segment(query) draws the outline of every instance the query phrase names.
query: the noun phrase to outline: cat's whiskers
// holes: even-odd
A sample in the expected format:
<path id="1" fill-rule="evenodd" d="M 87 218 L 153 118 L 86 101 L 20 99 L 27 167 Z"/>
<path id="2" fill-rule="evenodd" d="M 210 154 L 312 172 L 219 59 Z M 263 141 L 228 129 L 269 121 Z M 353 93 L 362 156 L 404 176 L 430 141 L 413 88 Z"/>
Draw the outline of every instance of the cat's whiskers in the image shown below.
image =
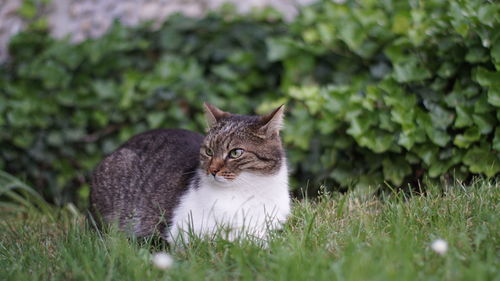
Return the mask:
<path id="1" fill-rule="evenodd" d="M 198 172 L 196 171 L 191 171 L 189 172 L 181 173 L 181 175 L 188 175 Z"/>

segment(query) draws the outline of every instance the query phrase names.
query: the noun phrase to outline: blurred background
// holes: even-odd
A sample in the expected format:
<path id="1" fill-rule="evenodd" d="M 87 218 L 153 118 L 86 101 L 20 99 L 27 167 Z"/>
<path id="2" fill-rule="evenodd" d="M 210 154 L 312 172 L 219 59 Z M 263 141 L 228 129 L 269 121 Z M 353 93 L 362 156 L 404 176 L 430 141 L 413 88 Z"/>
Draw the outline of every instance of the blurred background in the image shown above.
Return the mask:
<path id="1" fill-rule="evenodd" d="M 172 0 L 142 1 L 0 0 L 0 178 L 0 200 L 9 201 L 19 186 L 35 190 L 57 206 L 71 201 L 84 208 L 89 192 L 89 175 L 97 163 L 133 135 L 154 128 L 182 128 L 204 132 L 202 102 L 206 101 L 228 111 L 245 114 L 264 113 L 283 103 L 287 105 L 286 125 L 283 135 L 291 170 L 292 188 L 296 196 L 314 195 L 321 189 L 342 191 L 352 189 L 362 192 L 398 188 L 423 192 L 428 182 L 471 181 L 475 176 L 497 181 L 500 168 L 500 5 L 497 1 L 393 0 L 327 0 L 180 1 Z"/>
<path id="2" fill-rule="evenodd" d="M 225 6 L 237 13 L 245 13 L 267 7 L 271 7 L 281 12 L 282 16 L 289 20 L 296 16 L 301 6 L 314 2 L 314 0 L 250 0 L 246 1 L 226 0 L 155 0 L 151 1 L 141 0 L 41 0 L 36 1 L 12 0 L 0 0 L 0 59 L 5 59 L 7 54 L 7 45 L 11 36 L 25 29 L 33 19 L 38 18 L 40 25 L 46 25 L 51 35 L 56 38 L 70 38 L 71 42 L 77 43 L 89 38 L 101 37 L 110 27 L 114 20 L 118 20 L 125 26 L 135 26 L 147 21 L 154 22 L 155 27 L 160 27 L 167 17 L 174 13 L 181 13 L 187 16 L 201 18 L 209 12 Z"/>

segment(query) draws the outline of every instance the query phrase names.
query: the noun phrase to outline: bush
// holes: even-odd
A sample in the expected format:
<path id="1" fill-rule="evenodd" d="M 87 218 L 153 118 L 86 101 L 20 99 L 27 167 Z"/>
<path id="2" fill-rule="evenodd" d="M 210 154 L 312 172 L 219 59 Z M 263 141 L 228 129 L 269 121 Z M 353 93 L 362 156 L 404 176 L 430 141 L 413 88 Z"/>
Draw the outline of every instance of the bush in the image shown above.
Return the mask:
<path id="1" fill-rule="evenodd" d="M 285 137 L 293 163 L 310 177 L 320 175 L 343 185 L 367 186 L 386 181 L 397 187 L 426 175 L 430 179 L 457 177 L 462 180 L 479 173 L 494 178 L 500 171 L 500 4 L 489 1 L 373 1 L 365 0 L 337 4 L 329 0 L 307 8 L 294 24 L 293 32 L 300 38 L 291 40 L 288 36 L 269 40 L 271 60 L 281 62 L 286 66 L 284 77 L 287 85 L 298 85 L 289 88 L 287 95 L 293 106 L 291 123 L 301 125 L 288 127 Z"/>
<path id="2" fill-rule="evenodd" d="M 80 196 L 87 197 L 89 171 L 108 153 L 132 136 L 148 129 L 163 127 L 180 127 L 203 132 L 202 101 L 207 101 L 234 112 L 251 113 L 263 96 L 270 97 L 277 96 L 281 66 L 266 59 L 265 39 L 281 34 L 285 31 L 282 23 L 239 18 L 226 21 L 223 17 L 211 16 L 199 21 L 176 15 L 167 21 L 159 31 L 152 31 L 147 27 L 132 29 L 116 24 L 104 37 L 74 45 L 62 40 L 51 39 L 45 32 L 28 31 L 13 38 L 10 45 L 11 60 L 0 69 L 0 123 L 3 128 L 0 132 L 1 158 L 0 167 L 13 174 L 27 179 L 57 203 L 75 199 L 75 187 L 80 187 Z"/>
<path id="3" fill-rule="evenodd" d="M 63 40 L 53 40 L 44 32 L 30 30 L 13 38 L 10 46 L 11 60 L 0 67 L 0 146 L 0 167 L 13 174 L 25 178 L 57 203 L 75 199 L 76 194 L 84 198 L 88 192 L 88 174 L 101 158 L 134 134 L 157 127 L 180 127 L 203 132 L 202 101 L 207 101 L 233 112 L 250 113 L 257 107 L 260 114 L 283 102 L 287 103 L 289 111 L 284 137 L 296 187 L 309 180 L 345 187 L 364 187 L 384 183 L 399 186 L 421 179 L 469 178 L 473 173 L 495 178 L 500 170 L 500 90 L 500 4 L 484 1 L 365 1 L 338 3 L 327 1 L 305 8 L 297 19 L 288 25 L 271 15 L 234 17 L 214 14 L 199 20 L 173 16 L 156 32 L 147 27 L 129 28 L 116 24 L 104 37 L 73 45 Z"/>

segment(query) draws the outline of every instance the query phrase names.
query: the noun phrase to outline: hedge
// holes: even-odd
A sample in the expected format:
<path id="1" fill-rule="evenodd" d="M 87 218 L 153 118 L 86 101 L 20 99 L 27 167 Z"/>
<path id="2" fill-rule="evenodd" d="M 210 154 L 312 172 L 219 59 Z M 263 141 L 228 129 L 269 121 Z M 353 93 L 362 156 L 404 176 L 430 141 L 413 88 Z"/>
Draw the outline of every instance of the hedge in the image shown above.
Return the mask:
<path id="1" fill-rule="evenodd" d="M 292 161 L 309 176 L 320 175 L 343 185 L 365 187 L 384 182 L 398 187 L 407 183 L 420 184 L 414 180 L 459 178 L 465 180 L 475 173 L 497 178 L 500 168 L 500 29 L 500 4 L 492 1 L 348 1 L 344 5 L 328 1 L 305 9 L 292 28 L 298 39 L 286 37 L 268 39 L 271 60 L 282 62 L 285 67 L 284 81 L 288 86 L 288 98 L 294 105 L 291 123 L 300 124 L 300 128 L 290 126 L 284 139 L 293 149 L 289 150 Z"/>
<path id="2" fill-rule="evenodd" d="M 305 8 L 293 22 L 285 23 L 274 13 L 263 13 L 258 16 L 236 16 L 222 13 L 209 15 L 202 19 L 192 19 L 177 15 L 170 17 L 158 31 L 145 26 L 129 28 L 116 23 L 105 36 L 74 45 L 64 40 L 53 39 L 44 31 L 32 29 L 13 37 L 10 46 L 11 59 L 0 67 L 0 169 L 27 180 L 57 204 L 88 196 L 88 174 L 101 158 L 133 135 L 152 128 L 175 126 L 203 132 L 202 101 L 208 101 L 230 111 L 242 113 L 264 112 L 281 103 L 287 103 L 288 115 L 284 135 L 295 189 L 324 182 L 330 187 L 353 188 L 389 185 L 397 187 L 428 180 L 467 179 L 477 174 L 496 179 L 500 170 L 500 4 L 488 1 L 373 1 L 366 0 L 341 3 L 326 0 Z"/>

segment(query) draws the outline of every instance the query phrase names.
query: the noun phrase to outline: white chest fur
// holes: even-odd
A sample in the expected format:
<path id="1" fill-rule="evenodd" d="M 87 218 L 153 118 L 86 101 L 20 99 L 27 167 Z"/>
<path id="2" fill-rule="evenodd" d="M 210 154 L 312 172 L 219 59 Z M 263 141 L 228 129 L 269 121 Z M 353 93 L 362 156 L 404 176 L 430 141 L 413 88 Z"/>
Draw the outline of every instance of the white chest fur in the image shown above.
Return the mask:
<path id="1" fill-rule="evenodd" d="M 200 237 L 227 234 L 227 239 L 232 240 L 242 235 L 253 236 L 258 238 L 265 239 L 269 230 L 278 229 L 285 221 L 290 212 L 290 198 L 288 188 L 288 173 L 285 163 L 277 174 L 269 176 L 259 175 L 243 172 L 234 181 L 226 183 L 219 183 L 209 176 L 200 173 L 201 180 L 198 188 L 190 187 L 189 191 L 182 197 L 178 206 L 174 211 L 171 227 L 166 234 L 168 241 L 172 242 L 181 238 L 186 242 L 189 238 L 188 232 Z"/>

